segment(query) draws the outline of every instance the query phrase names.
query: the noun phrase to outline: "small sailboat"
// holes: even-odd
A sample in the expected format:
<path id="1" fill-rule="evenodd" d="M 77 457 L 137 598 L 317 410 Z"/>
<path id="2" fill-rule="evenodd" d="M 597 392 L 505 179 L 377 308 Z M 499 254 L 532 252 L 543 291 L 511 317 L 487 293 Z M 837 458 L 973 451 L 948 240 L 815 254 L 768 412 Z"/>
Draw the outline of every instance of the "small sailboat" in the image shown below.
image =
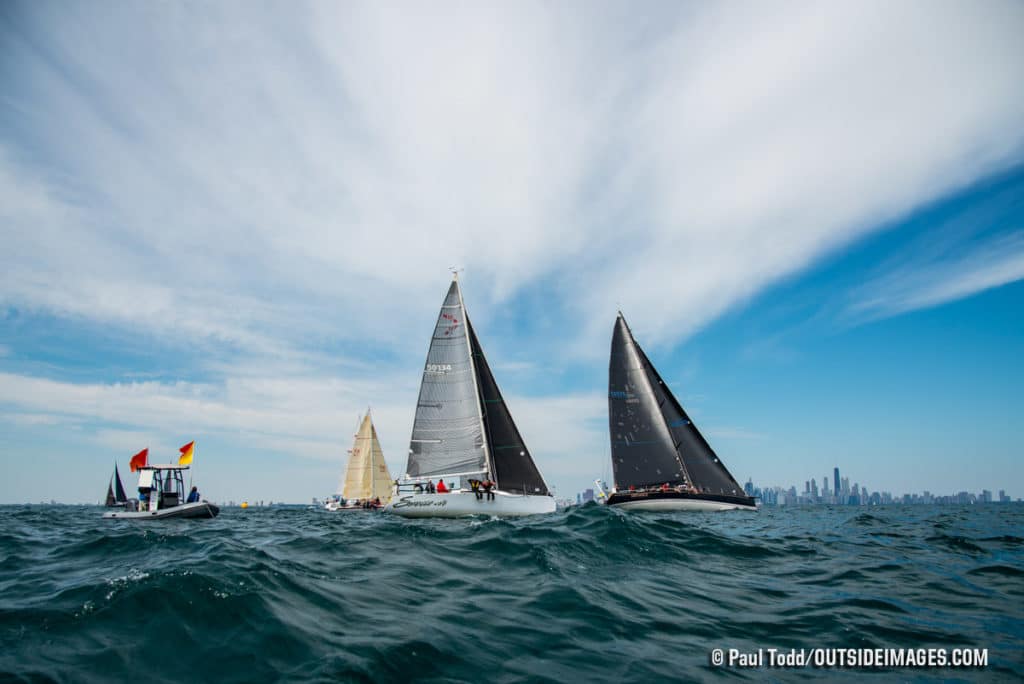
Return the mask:
<path id="1" fill-rule="evenodd" d="M 614 485 L 605 503 L 625 509 L 713 511 L 735 509 L 757 510 L 754 499 L 746 494 L 695 426 L 634 338 L 620 311 L 613 332 L 609 370 L 609 422 Z"/>
<path id="2" fill-rule="evenodd" d="M 393 481 L 387 467 L 369 409 L 362 421 L 349 456 L 340 496 L 333 497 L 325 503 L 325 508 L 330 511 L 375 510 L 387 504 L 391 497 Z"/>
<path id="3" fill-rule="evenodd" d="M 424 368 L 404 478 L 395 485 L 395 494 L 385 510 L 406 517 L 456 517 L 472 515 L 519 516 L 555 512 L 555 501 L 530 455 L 492 374 L 474 329 L 467 315 L 456 273 L 439 313 Z M 434 479 L 448 481 L 447 491 L 432 492 Z"/>
<path id="4" fill-rule="evenodd" d="M 115 469 L 108 486 L 108 490 L 105 501 L 105 507 L 124 507 L 127 501 L 127 497 L 122 483 L 116 463 L 115 464 Z"/>

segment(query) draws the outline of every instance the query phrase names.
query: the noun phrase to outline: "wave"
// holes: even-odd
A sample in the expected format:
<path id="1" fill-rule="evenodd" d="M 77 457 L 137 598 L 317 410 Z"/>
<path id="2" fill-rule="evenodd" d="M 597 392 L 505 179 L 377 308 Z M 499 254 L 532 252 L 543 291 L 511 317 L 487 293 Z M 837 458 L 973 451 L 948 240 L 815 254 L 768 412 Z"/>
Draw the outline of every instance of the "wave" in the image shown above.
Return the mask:
<path id="1" fill-rule="evenodd" d="M 1024 575 L 1024 550 L 1019 536 L 1024 510 L 1017 506 L 936 512 L 930 507 L 763 509 L 756 514 L 637 514 L 592 505 L 534 519 L 407 520 L 377 514 L 333 514 L 309 509 L 227 509 L 216 520 L 151 523 L 147 526 L 99 520 L 99 509 L 0 507 L 0 674 L 21 679 L 100 681 L 140 677 L 167 682 L 189 679 L 327 681 L 451 680 L 548 681 L 666 678 L 710 679 L 759 676 L 757 671 L 715 669 L 707 663 L 711 648 L 976 646 L 991 649 L 989 675 L 1024 676 L 1018 655 L 1024 643 L 1024 612 L 1019 578 Z M 829 676 L 856 676 L 855 672 L 829 671 Z"/>

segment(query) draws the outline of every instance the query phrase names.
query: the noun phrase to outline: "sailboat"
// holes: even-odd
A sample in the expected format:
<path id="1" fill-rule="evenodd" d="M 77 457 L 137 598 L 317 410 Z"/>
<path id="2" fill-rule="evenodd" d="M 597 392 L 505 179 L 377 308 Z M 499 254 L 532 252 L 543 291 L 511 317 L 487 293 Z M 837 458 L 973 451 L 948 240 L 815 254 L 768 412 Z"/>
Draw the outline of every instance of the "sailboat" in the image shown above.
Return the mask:
<path id="1" fill-rule="evenodd" d="M 466 312 L 456 271 L 438 316 L 424 367 L 405 473 L 401 481 L 396 483 L 392 501 L 384 510 L 406 517 L 457 517 L 471 515 L 519 516 L 555 512 L 555 501 L 525 445 L 486 360 L 478 338 Z M 435 480 L 447 480 L 449 491 L 431 492 Z"/>
<path id="2" fill-rule="evenodd" d="M 701 434 L 634 338 L 620 311 L 613 332 L 609 369 L 609 422 L 614 486 L 605 503 L 625 509 L 713 511 L 735 509 L 757 510 L 754 499 L 746 494 Z"/>
<path id="3" fill-rule="evenodd" d="M 105 501 L 105 507 L 123 507 L 127 501 L 127 497 L 120 477 L 118 469 L 115 462 L 115 469 L 108 486 L 108 490 Z"/>
<path id="4" fill-rule="evenodd" d="M 325 503 L 325 508 L 332 511 L 369 510 L 378 508 L 377 500 L 384 505 L 390 500 L 393 482 L 387 467 L 374 425 L 368 409 L 356 434 L 353 447 L 349 452 L 349 456 L 340 497 L 335 497 Z"/>

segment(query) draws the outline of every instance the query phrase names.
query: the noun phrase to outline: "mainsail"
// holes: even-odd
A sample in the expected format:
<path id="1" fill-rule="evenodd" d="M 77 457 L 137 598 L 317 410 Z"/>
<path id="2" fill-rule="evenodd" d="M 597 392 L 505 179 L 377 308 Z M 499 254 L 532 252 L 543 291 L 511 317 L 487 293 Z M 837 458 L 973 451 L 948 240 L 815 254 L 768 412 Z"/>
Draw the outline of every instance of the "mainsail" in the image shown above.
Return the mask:
<path id="1" fill-rule="evenodd" d="M 114 482 L 114 490 L 115 498 L 117 503 L 124 503 L 128 500 L 116 465 L 115 463 Z"/>
<path id="2" fill-rule="evenodd" d="M 406 471 L 406 478 L 488 474 L 502 491 L 534 495 L 549 495 L 549 491 L 518 431 L 487 362 L 478 339 L 466 313 L 457 277 L 449 289 L 436 324 L 423 374 Z"/>
<path id="3" fill-rule="evenodd" d="M 691 485 L 699 491 L 714 494 L 741 495 L 742 489 L 695 426 L 636 341 L 620 312 L 614 328 L 609 369 L 609 415 L 613 468 L 617 487 L 649 487 L 665 483 Z"/>
<path id="4" fill-rule="evenodd" d="M 479 405 L 474 368 L 467 336 L 466 316 L 457 280 L 453 280 L 440 311 L 426 359 L 415 416 L 406 471 L 407 478 L 423 478 L 432 476 L 482 473 L 488 470 L 488 455 Z"/>
<path id="5" fill-rule="evenodd" d="M 345 475 L 342 496 L 346 499 L 361 500 L 380 498 L 383 503 L 391 498 L 392 482 L 369 410 L 362 422 L 351 451 Z"/>

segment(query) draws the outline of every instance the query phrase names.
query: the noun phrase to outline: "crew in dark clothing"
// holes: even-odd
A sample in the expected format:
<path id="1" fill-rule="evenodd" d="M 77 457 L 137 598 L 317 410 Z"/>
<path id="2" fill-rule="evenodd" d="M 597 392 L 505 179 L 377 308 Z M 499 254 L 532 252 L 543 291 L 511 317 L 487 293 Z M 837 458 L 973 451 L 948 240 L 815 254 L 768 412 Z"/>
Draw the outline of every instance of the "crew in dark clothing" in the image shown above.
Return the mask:
<path id="1" fill-rule="evenodd" d="M 427 492 L 432 494 L 436 493 L 436 488 L 432 480 L 429 480 L 427 484 Z"/>
<path id="2" fill-rule="evenodd" d="M 493 490 L 494 484 L 489 478 L 482 483 L 483 490 L 486 494 L 487 500 L 494 500 L 495 496 Z"/>
<path id="3" fill-rule="evenodd" d="M 200 501 L 200 496 L 197 490 L 197 486 L 193 486 L 187 498 L 186 503 L 192 503 Z"/>

